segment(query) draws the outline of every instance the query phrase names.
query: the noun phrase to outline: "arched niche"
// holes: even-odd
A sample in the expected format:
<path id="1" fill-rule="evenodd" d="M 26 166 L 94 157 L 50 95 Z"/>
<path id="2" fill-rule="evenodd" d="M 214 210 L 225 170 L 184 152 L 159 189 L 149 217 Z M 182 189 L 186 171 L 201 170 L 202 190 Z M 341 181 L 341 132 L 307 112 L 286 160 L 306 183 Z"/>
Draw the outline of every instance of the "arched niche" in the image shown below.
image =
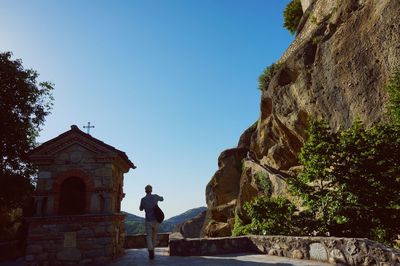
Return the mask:
<path id="1" fill-rule="evenodd" d="M 60 191 L 59 208 L 59 215 L 73 215 L 84 214 L 86 211 L 86 187 L 84 182 L 81 178 L 73 176 L 66 179 L 61 183 Z"/>
<path id="2" fill-rule="evenodd" d="M 54 213 L 60 215 L 68 215 L 87 214 L 91 212 L 90 207 L 90 201 L 93 190 L 94 185 L 92 180 L 88 174 L 83 171 L 78 169 L 74 169 L 63 172 L 58 175 L 53 186 L 53 192 L 55 196 Z"/>

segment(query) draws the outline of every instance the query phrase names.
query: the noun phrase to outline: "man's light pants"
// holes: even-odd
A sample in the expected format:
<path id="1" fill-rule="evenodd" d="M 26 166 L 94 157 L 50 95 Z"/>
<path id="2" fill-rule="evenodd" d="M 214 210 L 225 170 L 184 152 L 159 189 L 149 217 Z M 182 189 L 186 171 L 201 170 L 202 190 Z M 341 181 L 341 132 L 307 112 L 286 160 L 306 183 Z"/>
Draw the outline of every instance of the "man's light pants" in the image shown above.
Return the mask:
<path id="1" fill-rule="evenodd" d="M 159 223 L 156 221 L 147 221 L 145 222 L 146 238 L 148 249 L 149 250 L 154 250 L 155 246 L 156 248 L 157 235 Z"/>

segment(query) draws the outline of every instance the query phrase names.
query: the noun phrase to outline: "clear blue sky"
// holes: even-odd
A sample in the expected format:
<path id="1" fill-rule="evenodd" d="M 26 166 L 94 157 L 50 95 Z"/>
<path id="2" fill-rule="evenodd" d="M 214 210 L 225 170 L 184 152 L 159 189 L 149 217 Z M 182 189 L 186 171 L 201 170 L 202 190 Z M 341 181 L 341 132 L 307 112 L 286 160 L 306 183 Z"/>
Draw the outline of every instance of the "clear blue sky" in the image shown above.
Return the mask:
<path id="1" fill-rule="evenodd" d="M 70 129 L 70 125 L 75 124 L 81 128 L 89 121 L 96 126 L 91 135 L 125 152 L 138 167 L 125 175 L 123 210 L 142 216 L 138 208 L 146 184 L 152 184 L 154 193 L 164 196 L 165 201 L 159 205 L 164 209 L 167 218 L 181 213 L 191 208 L 205 206 L 205 187 L 217 168 L 217 158 L 222 151 L 236 146 L 241 133 L 258 119 L 259 113 L 260 93 L 257 89 L 258 77 L 265 67 L 276 61 L 294 38 L 283 27 L 283 11 L 289 0 L 214 0 L 102 1 L 89 0 L 47 1 L 27 1 L 3 0 L 0 6 L 0 51 L 12 51 L 15 58 L 21 58 L 25 67 L 36 69 L 40 74 L 40 79 L 53 82 L 55 86 L 55 104 L 52 113 L 47 119 L 38 141 L 44 142 Z"/>

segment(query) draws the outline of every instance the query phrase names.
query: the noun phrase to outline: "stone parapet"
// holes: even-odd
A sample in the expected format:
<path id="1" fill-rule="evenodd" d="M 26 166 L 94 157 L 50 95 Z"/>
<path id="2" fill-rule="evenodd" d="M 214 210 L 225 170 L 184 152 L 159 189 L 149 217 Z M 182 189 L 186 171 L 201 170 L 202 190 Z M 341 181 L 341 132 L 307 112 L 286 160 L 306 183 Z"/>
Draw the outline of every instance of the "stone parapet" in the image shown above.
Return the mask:
<path id="1" fill-rule="evenodd" d="M 400 265 L 400 250 L 389 248 L 381 244 L 368 239 L 358 238 L 315 237 L 270 236 L 242 236 L 240 237 L 204 238 L 189 239 L 179 238 L 170 238 L 169 244 L 171 256 L 208 256 L 213 255 L 246 252 L 253 252 L 298 259 L 315 260 L 323 262 L 327 262 L 338 265 Z"/>
<path id="2" fill-rule="evenodd" d="M 207 238 L 195 238 L 191 239 L 181 238 L 183 239 L 175 238 L 170 238 L 169 247 L 171 256 L 209 256 L 234 253 L 253 252 L 259 253 L 256 247 L 250 238 L 246 236 L 240 237 L 229 237 Z"/>
<path id="3" fill-rule="evenodd" d="M 138 234 L 134 235 L 128 235 L 125 237 L 125 241 L 124 248 L 127 249 L 132 249 L 147 248 L 146 238 L 146 234 Z M 169 241 L 169 233 L 159 233 L 157 236 L 157 247 L 168 247 Z"/>

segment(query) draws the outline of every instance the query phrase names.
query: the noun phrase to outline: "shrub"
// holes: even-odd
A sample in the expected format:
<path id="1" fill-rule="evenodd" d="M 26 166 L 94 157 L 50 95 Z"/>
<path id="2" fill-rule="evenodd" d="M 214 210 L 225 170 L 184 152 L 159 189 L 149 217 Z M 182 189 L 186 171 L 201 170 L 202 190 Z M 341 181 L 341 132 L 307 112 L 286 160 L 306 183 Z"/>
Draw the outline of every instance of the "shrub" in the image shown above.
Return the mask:
<path id="1" fill-rule="evenodd" d="M 393 124 L 400 125 L 400 67 L 398 67 L 394 72 L 386 87 L 389 97 L 387 109 L 389 117 L 390 117 Z"/>
<path id="2" fill-rule="evenodd" d="M 235 213 L 234 227 L 232 233 L 233 236 L 247 235 L 252 233 L 251 232 L 250 228 L 251 228 L 250 224 L 245 224 L 242 220 L 238 215 L 239 214 Z"/>
<path id="3" fill-rule="evenodd" d="M 262 91 L 266 91 L 268 88 L 269 84 L 276 73 L 280 66 L 278 63 L 272 63 L 271 65 L 265 68 L 263 72 L 259 77 L 259 86 L 258 88 Z"/>
<path id="4" fill-rule="evenodd" d="M 295 206 L 286 198 L 279 196 L 275 197 L 271 197 L 264 195 L 258 196 L 250 202 L 244 204 L 244 209 L 246 213 L 252 219 L 250 224 L 243 225 L 239 217 L 235 217 L 234 235 L 254 234 L 259 235 L 289 235 L 293 232 L 292 217 L 294 216 Z"/>
<path id="5" fill-rule="evenodd" d="M 302 17 L 303 13 L 302 9 L 301 2 L 300 0 L 292 0 L 286 7 L 283 14 L 284 16 L 284 27 L 289 30 L 290 33 L 293 34 L 297 31 L 297 28 Z"/>
<path id="6" fill-rule="evenodd" d="M 272 191 L 272 184 L 267 174 L 262 172 L 258 172 L 255 176 L 255 180 L 258 187 L 262 189 L 263 193 L 267 195 L 271 195 Z"/>

